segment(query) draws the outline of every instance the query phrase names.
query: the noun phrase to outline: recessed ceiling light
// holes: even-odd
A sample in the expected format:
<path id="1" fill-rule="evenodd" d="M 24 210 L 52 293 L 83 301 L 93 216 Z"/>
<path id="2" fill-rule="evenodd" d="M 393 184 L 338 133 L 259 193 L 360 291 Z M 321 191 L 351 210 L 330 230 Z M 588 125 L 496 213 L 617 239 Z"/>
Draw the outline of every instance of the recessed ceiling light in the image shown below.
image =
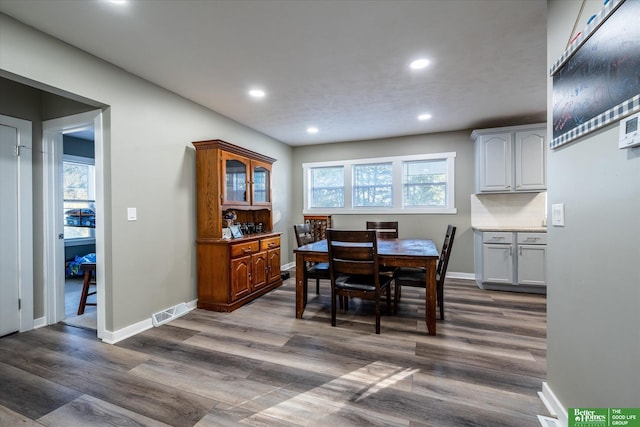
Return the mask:
<path id="1" fill-rule="evenodd" d="M 109 1 L 113 4 L 120 5 L 126 5 L 128 0 L 111 0 Z"/>
<path id="2" fill-rule="evenodd" d="M 431 114 L 426 113 L 418 115 L 418 120 L 423 121 L 424 121 L 428 120 L 432 118 Z"/>
<path id="3" fill-rule="evenodd" d="M 425 68 L 429 65 L 430 61 L 427 59 L 423 58 L 412 61 L 410 64 L 410 68 L 416 70 Z"/>
<path id="4" fill-rule="evenodd" d="M 315 134 L 319 132 L 319 129 L 316 127 L 315 127 L 312 126 L 307 128 L 307 133 L 311 134 Z"/>
<path id="5" fill-rule="evenodd" d="M 260 89 L 253 89 L 248 92 L 251 97 L 257 98 L 261 98 L 265 97 L 266 93 L 262 90 Z"/>

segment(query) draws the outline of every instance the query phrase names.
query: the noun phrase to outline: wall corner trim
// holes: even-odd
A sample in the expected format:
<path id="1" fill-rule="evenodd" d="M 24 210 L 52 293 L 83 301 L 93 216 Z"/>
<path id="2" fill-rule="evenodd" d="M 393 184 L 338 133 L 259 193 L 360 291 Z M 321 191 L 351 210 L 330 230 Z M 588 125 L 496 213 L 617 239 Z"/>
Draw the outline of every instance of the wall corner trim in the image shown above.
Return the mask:
<path id="1" fill-rule="evenodd" d="M 552 390 L 547 382 L 542 382 L 542 391 L 537 393 L 539 397 L 550 414 L 556 417 L 560 423 L 562 427 L 566 427 L 568 424 L 568 414 L 567 410 L 558 399 Z"/>

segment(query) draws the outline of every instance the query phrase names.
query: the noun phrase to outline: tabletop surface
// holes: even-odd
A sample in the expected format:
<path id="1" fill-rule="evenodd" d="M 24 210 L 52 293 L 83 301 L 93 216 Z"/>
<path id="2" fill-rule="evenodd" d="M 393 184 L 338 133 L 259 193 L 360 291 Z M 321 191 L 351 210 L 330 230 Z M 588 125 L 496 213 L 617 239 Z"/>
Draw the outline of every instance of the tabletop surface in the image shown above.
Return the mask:
<path id="1" fill-rule="evenodd" d="M 402 256 L 425 257 L 438 257 L 439 255 L 436 245 L 432 240 L 422 239 L 378 239 L 378 255 L 387 256 Z M 324 253 L 328 252 L 327 240 L 322 240 L 299 247 L 293 252 L 307 252 Z"/>

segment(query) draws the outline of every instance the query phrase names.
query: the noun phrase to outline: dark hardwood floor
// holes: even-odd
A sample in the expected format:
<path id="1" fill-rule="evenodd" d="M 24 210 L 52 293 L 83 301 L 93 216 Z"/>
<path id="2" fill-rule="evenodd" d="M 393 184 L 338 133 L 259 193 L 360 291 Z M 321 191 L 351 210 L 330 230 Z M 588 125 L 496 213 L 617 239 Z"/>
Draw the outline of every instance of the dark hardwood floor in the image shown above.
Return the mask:
<path id="1" fill-rule="evenodd" d="M 104 344 L 95 338 L 95 332 L 62 324 L 0 338 L 0 426 L 31 425 L 68 426 L 118 425 L 225 426 L 244 425 L 267 426 L 510 426 L 539 426 L 536 414 L 548 415 L 537 395 L 546 374 L 546 300 L 544 296 L 479 290 L 471 281 L 449 280 L 445 287 L 446 321 L 438 321 L 438 336 L 426 335 L 424 320 L 424 290 L 404 287 L 398 315 L 381 317 L 381 335 L 374 334 L 374 317 L 370 302 L 352 301 L 350 312 L 339 312 L 337 327 L 330 327 L 328 282 L 321 287 L 321 297 L 311 293 L 303 320 L 294 318 L 295 281 L 289 278 L 282 287 L 229 314 L 195 310 L 169 323 L 113 345 Z"/>

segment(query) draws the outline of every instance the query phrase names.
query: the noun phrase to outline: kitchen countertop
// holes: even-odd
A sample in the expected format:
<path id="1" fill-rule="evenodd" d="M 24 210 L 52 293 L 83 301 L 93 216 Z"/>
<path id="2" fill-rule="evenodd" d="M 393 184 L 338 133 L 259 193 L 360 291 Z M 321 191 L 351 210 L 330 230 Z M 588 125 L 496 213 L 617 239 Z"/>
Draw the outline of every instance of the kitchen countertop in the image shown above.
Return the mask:
<path id="1" fill-rule="evenodd" d="M 548 227 L 538 226 L 472 226 L 473 230 L 477 231 L 486 232 L 546 232 Z"/>

